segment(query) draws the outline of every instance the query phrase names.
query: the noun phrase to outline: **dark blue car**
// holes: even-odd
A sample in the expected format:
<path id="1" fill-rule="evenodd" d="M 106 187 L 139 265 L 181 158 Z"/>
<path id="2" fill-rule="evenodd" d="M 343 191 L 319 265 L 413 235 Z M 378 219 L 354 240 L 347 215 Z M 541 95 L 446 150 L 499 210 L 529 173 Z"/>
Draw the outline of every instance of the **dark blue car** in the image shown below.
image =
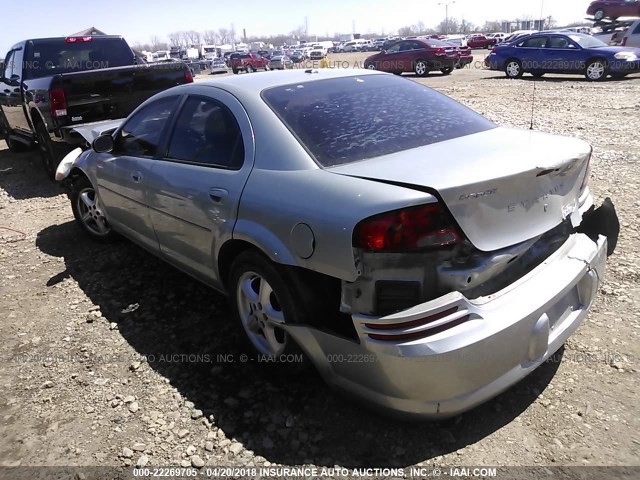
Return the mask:
<path id="1" fill-rule="evenodd" d="M 609 75 L 615 78 L 622 78 L 632 73 L 640 73 L 640 49 L 607 45 L 598 39 L 588 35 L 570 32 L 542 32 L 519 38 L 514 42 L 496 46 L 486 60 L 486 64 L 493 70 L 504 71 L 509 78 L 520 78 L 525 73 L 530 73 L 537 78 L 547 73 L 574 74 L 584 74 L 589 81 L 601 81 Z"/>

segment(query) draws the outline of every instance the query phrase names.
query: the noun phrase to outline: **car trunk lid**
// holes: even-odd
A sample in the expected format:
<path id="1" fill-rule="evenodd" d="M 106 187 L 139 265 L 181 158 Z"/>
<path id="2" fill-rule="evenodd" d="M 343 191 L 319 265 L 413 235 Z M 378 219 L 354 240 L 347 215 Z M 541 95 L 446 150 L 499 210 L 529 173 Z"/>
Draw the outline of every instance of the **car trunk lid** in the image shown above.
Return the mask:
<path id="1" fill-rule="evenodd" d="M 443 201 L 466 236 L 481 251 L 493 251 L 528 240 L 549 231 L 571 215 L 575 224 L 579 221 L 578 200 L 587 162 L 592 148 L 581 140 L 556 136 L 532 131 L 496 128 L 490 130 L 381 157 L 330 168 L 331 172 L 399 185 L 433 193 Z"/>

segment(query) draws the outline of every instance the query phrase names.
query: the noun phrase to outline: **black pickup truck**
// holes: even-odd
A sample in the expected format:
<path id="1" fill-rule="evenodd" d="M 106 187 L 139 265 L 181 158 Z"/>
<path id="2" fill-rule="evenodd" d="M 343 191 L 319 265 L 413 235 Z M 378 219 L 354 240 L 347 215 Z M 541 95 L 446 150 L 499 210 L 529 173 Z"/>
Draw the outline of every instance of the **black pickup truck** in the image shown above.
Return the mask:
<path id="1" fill-rule="evenodd" d="M 11 151 L 20 151 L 37 142 L 48 174 L 52 179 L 63 155 L 73 145 L 77 146 L 85 141 L 73 128 L 89 123 L 125 117 L 150 96 L 167 88 L 194 81 L 189 68 L 183 63 L 170 63 L 148 64 L 141 63 L 124 39 L 119 36 L 85 36 L 25 40 L 15 45 L 8 53 L 0 70 L 0 137 L 4 136 Z"/>

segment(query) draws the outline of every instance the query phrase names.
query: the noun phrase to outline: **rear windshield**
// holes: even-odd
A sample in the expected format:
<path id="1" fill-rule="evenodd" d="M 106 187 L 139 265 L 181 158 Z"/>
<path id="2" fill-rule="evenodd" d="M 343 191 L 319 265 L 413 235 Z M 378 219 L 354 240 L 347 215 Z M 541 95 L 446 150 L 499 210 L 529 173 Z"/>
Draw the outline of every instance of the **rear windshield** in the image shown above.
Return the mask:
<path id="1" fill-rule="evenodd" d="M 386 75 L 365 75 L 361 77 L 336 78 L 270 88 L 261 93 L 263 98 L 320 165 L 328 167 L 376 157 L 435 143 L 495 128 L 495 124 L 450 98 L 414 81 Z"/>
<path id="2" fill-rule="evenodd" d="M 31 43 L 28 48 L 29 63 L 25 62 L 25 78 L 36 78 L 58 74 L 89 70 L 133 65 L 134 57 L 131 50 L 123 39 L 95 39 L 91 41 L 68 43 L 63 39 L 49 40 L 41 43 L 37 41 Z"/>

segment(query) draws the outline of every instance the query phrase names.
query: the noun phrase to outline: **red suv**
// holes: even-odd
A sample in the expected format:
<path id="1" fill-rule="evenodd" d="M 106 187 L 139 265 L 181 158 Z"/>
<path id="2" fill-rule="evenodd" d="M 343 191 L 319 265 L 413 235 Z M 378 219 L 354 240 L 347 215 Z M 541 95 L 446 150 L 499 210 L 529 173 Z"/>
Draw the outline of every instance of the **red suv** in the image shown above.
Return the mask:
<path id="1" fill-rule="evenodd" d="M 588 15 L 592 15 L 597 21 L 607 18 L 614 20 L 620 17 L 631 17 L 640 16 L 640 0 L 599 0 L 597 1 L 593 1 L 589 6 L 587 12 Z"/>
<path id="2" fill-rule="evenodd" d="M 427 38 L 418 38 L 409 40 L 403 40 L 390 45 L 387 49 L 368 57 L 364 64 L 365 68 L 398 74 L 405 72 L 414 72 L 418 77 L 426 76 L 430 71 L 438 70 L 446 75 L 452 72 L 458 60 L 456 47 L 438 40 Z"/>

